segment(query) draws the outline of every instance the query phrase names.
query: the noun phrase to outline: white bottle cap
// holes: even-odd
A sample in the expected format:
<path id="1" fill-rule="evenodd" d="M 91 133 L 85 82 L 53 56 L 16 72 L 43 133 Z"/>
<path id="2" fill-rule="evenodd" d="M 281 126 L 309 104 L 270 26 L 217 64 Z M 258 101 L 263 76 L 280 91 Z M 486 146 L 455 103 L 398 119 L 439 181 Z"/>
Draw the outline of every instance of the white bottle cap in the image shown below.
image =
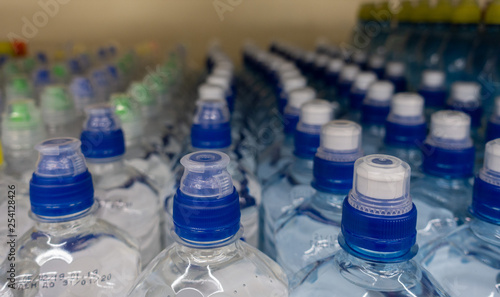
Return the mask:
<path id="1" fill-rule="evenodd" d="M 345 64 L 343 60 L 338 58 L 335 58 L 330 60 L 327 67 L 329 72 L 337 73 L 341 71 L 344 65 Z"/>
<path id="2" fill-rule="evenodd" d="M 353 81 L 356 77 L 360 71 L 360 69 L 358 65 L 352 64 L 347 64 L 345 65 L 344 65 L 340 73 L 340 79 L 349 81 Z"/>
<path id="3" fill-rule="evenodd" d="M 286 63 L 282 63 L 277 69 L 278 73 L 284 73 L 290 71 L 296 71 L 298 70 L 294 63 L 288 62 L 284 62 Z"/>
<path id="4" fill-rule="evenodd" d="M 316 67 L 321 68 L 326 67 L 328 64 L 330 60 L 329 56 L 325 55 L 317 55 L 315 58 L 314 63 Z"/>
<path id="5" fill-rule="evenodd" d="M 443 86 L 445 81 L 445 76 L 444 72 L 436 70 L 425 70 L 422 75 L 422 82 L 423 86 L 428 87 L 434 88 Z"/>
<path id="6" fill-rule="evenodd" d="M 325 100 L 317 99 L 308 102 L 302 105 L 300 113 L 300 117 L 299 119 L 301 123 L 309 125 L 322 125 L 332 120 L 333 114 L 333 108 L 331 104 Z"/>
<path id="7" fill-rule="evenodd" d="M 495 115 L 498 117 L 500 117 L 500 96 L 499 96 L 495 98 Z"/>
<path id="8" fill-rule="evenodd" d="M 353 151 L 359 149 L 361 142 L 361 126 L 351 121 L 343 120 L 333 120 L 322 126 L 320 140 L 320 147 L 328 150 L 337 151 Z"/>
<path id="9" fill-rule="evenodd" d="M 226 77 L 230 79 L 232 79 L 233 75 L 233 71 L 230 69 L 223 67 L 217 66 L 212 70 L 212 74 L 216 75 L 217 76 L 221 76 Z"/>
<path id="10" fill-rule="evenodd" d="M 294 77 L 302 76 L 301 72 L 299 70 L 295 69 L 293 70 L 289 70 L 284 72 L 280 72 L 278 73 L 280 82 L 283 84 L 283 82 L 287 79 Z"/>
<path id="11" fill-rule="evenodd" d="M 398 116 L 405 117 L 415 117 L 423 115 L 424 105 L 424 100 L 419 94 L 415 93 L 399 93 L 394 95 L 391 103 L 391 113 Z"/>
<path id="12" fill-rule="evenodd" d="M 358 73 L 353 83 L 353 88 L 355 88 L 361 90 L 368 90 L 369 86 L 378 79 L 374 72 L 363 71 L 363 72 Z"/>
<path id="13" fill-rule="evenodd" d="M 370 155 L 358 159 L 355 164 L 355 174 L 353 189 L 364 196 L 385 201 L 397 199 L 403 197 L 407 197 L 411 200 L 408 195 L 409 191 L 410 168 L 408 164 L 395 157 L 386 155 Z M 357 206 L 362 208 L 363 211 L 370 212 L 371 205 L 364 205 L 358 204 Z"/>
<path id="14" fill-rule="evenodd" d="M 362 63 L 366 62 L 367 58 L 367 56 L 366 52 L 362 51 L 356 51 L 353 55 L 353 57 L 352 58 L 355 63 Z"/>
<path id="15" fill-rule="evenodd" d="M 304 76 L 296 76 L 287 79 L 283 81 L 283 88 L 286 93 L 288 93 L 295 89 L 300 88 L 302 88 L 306 86 L 307 82 Z"/>
<path id="16" fill-rule="evenodd" d="M 452 85 L 451 92 L 451 99 L 458 102 L 463 103 L 478 102 L 479 104 L 480 98 L 480 90 L 481 88 L 479 84 L 474 82 L 457 82 Z"/>
<path id="17" fill-rule="evenodd" d="M 314 62 L 315 59 L 317 55 L 316 53 L 311 51 L 308 51 L 303 54 L 303 60 L 306 62 Z"/>
<path id="18" fill-rule="evenodd" d="M 443 139 L 456 140 L 460 140 L 464 139 L 469 138 L 470 132 L 470 127 L 471 121 L 470 117 L 466 114 L 462 112 L 458 111 L 446 110 L 434 112 L 431 117 L 431 136 Z"/>
<path id="19" fill-rule="evenodd" d="M 207 83 L 217 85 L 223 88 L 225 92 L 229 91 L 230 87 L 230 80 L 226 77 L 218 75 L 211 75 L 207 77 L 206 81 Z"/>
<path id="20" fill-rule="evenodd" d="M 372 55 L 369 60 L 368 63 L 369 68 L 376 69 L 378 69 L 383 68 L 385 61 L 384 57 L 380 55 L 374 54 L 376 55 Z"/>
<path id="21" fill-rule="evenodd" d="M 392 77 L 401 77 L 405 75 L 405 64 L 401 62 L 397 62 L 394 61 L 387 63 L 386 70 L 386 75 Z"/>
<path id="22" fill-rule="evenodd" d="M 198 95 L 199 99 L 224 99 L 225 101 L 225 92 L 224 90 L 221 86 L 213 84 L 205 83 L 201 85 L 200 85 L 198 89 Z"/>
<path id="23" fill-rule="evenodd" d="M 484 167 L 485 169 L 493 171 L 497 173 L 500 173 L 500 139 L 490 140 L 487 144 L 486 142 L 485 154 Z"/>
<path id="24" fill-rule="evenodd" d="M 316 92 L 313 88 L 307 87 L 302 88 L 296 89 L 290 92 L 287 105 L 293 108 L 299 109 L 301 108 L 303 104 L 316 98 Z"/>
<path id="25" fill-rule="evenodd" d="M 372 100 L 389 102 L 391 99 L 394 93 L 394 84 L 388 81 L 374 81 L 369 87 L 367 93 L 367 98 Z"/>

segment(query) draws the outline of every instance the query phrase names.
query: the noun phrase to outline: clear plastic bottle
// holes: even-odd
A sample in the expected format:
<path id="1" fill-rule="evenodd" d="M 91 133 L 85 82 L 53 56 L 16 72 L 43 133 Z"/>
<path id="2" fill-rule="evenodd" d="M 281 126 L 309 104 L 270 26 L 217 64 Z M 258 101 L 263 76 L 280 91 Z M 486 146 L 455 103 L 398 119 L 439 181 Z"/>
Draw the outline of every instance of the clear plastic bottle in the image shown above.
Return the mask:
<path id="1" fill-rule="evenodd" d="M 272 179 L 274 175 L 283 170 L 286 166 L 292 162 L 293 158 L 294 140 L 294 136 L 299 119 L 300 109 L 302 105 L 316 98 L 316 93 L 314 89 L 309 87 L 300 88 L 290 92 L 288 102 L 284 112 L 284 122 L 283 135 L 280 135 L 281 139 L 275 146 L 275 150 L 270 152 L 264 156 L 261 155 L 257 173 L 259 179 L 264 186 Z"/>
<path id="2" fill-rule="evenodd" d="M 370 155 L 357 160 L 354 167 L 353 187 L 342 206 L 342 231 L 338 238 L 339 243 L 342 248 L 331 257 L 307 267 L 294 277 L 291 297 L 305 296 L 412 296 L 448 296 L 426 271 L 413 259 L 417 251 L 416 238 L 417 211 L 409 194 L 410 166 L 395 157 L 384 155 Z"/>
<path id="3" fill-rule="evenodd" d="M 366 154 L 371 154 L 380 153 L 383 145 L 383 141 L 386 133 L 385 128 L 386 119 L 390 111 L 390 103 L 394 93 L 394 85 L 388 81 L 376 81 L 371 84 L 366 92 L 366 96 L 363 100 L 361 108 L 361 121 L 363 128 L 363 149 Z"/>
<path id="4" fill-rule="evenodd" d="M 85 165 L 85 160 L 80 150 L 80 141 L 73 138 L 55 138 L 44 141 L 36 146 L 40 154 L 36 168 L 30 183 L 31 217 L 37 223 L 27 232 L 16 240 L 15 277 L 10 279 L 9 269 L 12 262 L 6 261 L 2 263 L 0 281 L 0 296 L 48 296 L 52 297 L 65 296 L 124 296 L 140 272 L 140 256 L 135 244 L 126 234 L 110 224 L 96 218 L 95 213 L 97 205 L 94 201 L 94 193 L 91 176 Z"/>
<path id="5" fill-rule="evenodd" d="M 41 94 L 40 105 L 41 106 L 42 118 L 47 130 L 49 138 L 58 137 L 77 137 L 81 131 L 79 118 L 77 116 L 74 102 L 67 90 L 63 85 L 49 85 L 44 88 Z"/>
<path id="6" fill-rule="evenodd" d="M 317 150 L 320 145 L 320 134 L 321 126 L 327 123 L 332 119 L 333 109 L 330 103 L 324 100 L 313 100 L 302 105 L 300 113 L 300 118 L 296 128 L 294 140 L 294 161 L 277 176 L 275 180 L 269 183 L 263 191 L 262 197 L 263 197 L 261 212 L 260 211 L 262 225 L 261 230 L 263 233 L 263 251 L 272 258 L 276 258 L 274 235 L 277 221 L 279 217 L 302 202 L 309 192 L 303 193 L 301 185 L 307 185 L 313 180 L 313 160 Z"/>
<path id="7" fill-rule="evenodd" d="M 30 219 L 28 214 L 30 209 L 29 196 L 29 183 L 37 158 L 37 154 L 33 147 L 45 138 L 45 131 L 44 126 L 41 121 L 40 112 L 36 108 L 33 100 L 12 100 L 7 106 L 2 122 L 3 163 L 0 167 L 0 187 L 3 194 L 0 199 L 0 211 L 4 214 L 6 219 L 9 210 L 8 187 L 13 185 L 15 188 L 15 221 L 16 233 L 20 236 L 33 226 L 34 222 Z M 0 263 L 4 259 L 9 247 L 6 242 L 2 242 L 0 249 Z M 0 236 L 6 239 L 9 229 L 7 223 L 0 225 Z"/>
<path id="8" fill-rule="evenodd" d="M 124 158 L 126 163 L 148 177 L 153 182 L 155 186 L 161 193 L 165 191 L 164 187 L 172 177 L 171 160 L 167 159 L 165 155 L 160 152 L 147 141 L 144 137 L 145 133 L 143 133 L 144 125 L 140 108 L 137 104 L 135 104 L 131 97 L 125 94 L 116 93 L 111 96 L 111 104 L 113 105 L 115 113 L 120 119 L 125 139 L 125 144 L 126 150 Z"/>
<path id="9" fill-rule="evenodd" d="M 18 75 L 8 80 L 5 84 L 5 101 L 9 101 L 17 99 L 24 99 L 33 98 L 33 88 L 27 77 L 22 75 Z"/>
<path id="10" fill-rule="evenodd" d="M 340 97 L 338 87 L 340 74 L 345 63 L 342 59 L 338 58 L 332 58 L 329 62 L 326 68 L 325 79 L 327 87 L 327 92 L 326 99 L 329 101 L 334 101 L 335 99 Z"/>
<path id="11" fill-rule="evenodd" d="M 173 216 L 176 241 L 154 259 L 138 279 L 128 296 L 132 297 L 179 296 L 256 296 L 287 297 L 288 293 L 286 277 L 279 266 L 261 252 L 240 240 L 242 231 L 240 225 L 240 209 L 238 201 L 238 194 L 232 183 L 231 176 L 227 170 L 230 160 L 226 154 L 215 151 L 199 151 L 182 157 L 181 162 L 185 169 L 178 189 L 174 199 Z"/>
<path id="12" fill-rule="evenodd" d="M 342 68 L 339 75 L 337 88 L 338 90 L 337 95 L 337 99 L 343 111 L 342 113 L 346 113 L 350 107 L 350 102 L 349 97 L 351 88 L 354 81 L 360 70 L 359 66 L 352 64 L 345 64 Z"/>
<path id="13" fill-rule="evenodd" d="M 470 117 L 463 112 L 446 110 L 432 114 L 430 132 L 422 147 L 423 161 L 422 166 L 423 176 L 412 181 L 412 196 L 415 203 L 422 202 L 430 206 L 426 209 L 419 207 L 419 216 L 427 216 L 431 219 L 440 216 L 439 212 L 434 213 L 434 208 L 439 207 L 452 212 L 460 224 L 468 219 L 467 209 L 472 196 L 472 182 L 475 154 L 475 149 L 470 134 Z M 430 220 L 422 220 L 422 222 Z"/>
<path id="14" fill-rule="evenodd" d="M 459 296 L 496 297 L 500 296 L 498 289 L 500 282 L 499 277 L 500 269 L 497 264 L 500 260 L 500 242 L 498 234 L 500 234 L 500 216 L 498 198 L 500 191 L 499 183 L 500 165 L 500 141 L 496 139 L 487 143 L 486 148 L 484 166 L 476 177 L 474 184 L 474 191 L 472 203 L 469 209 L 474 217 L 471 221 L 445 237 L 437 240 L 422 248 L 419 253 L 422 264 L 452 296 Z"/>
<path id="15" fill-rule="evenodd" d="M 314 176 L 311 187 L 306 185 L 302 186 L 305 194 L 308 190 L 312 195 L 291 211 L 288 212 L 278 219 L 275 234 L 277 261 L 283 268 L 286 274 L 291 277 L 301 269 L 315 262 L 329 257 L 340 248 L 337 241 L 337 237 L 340 232 L 342 209 L 342 203 L 352 186 L 354 163 L 356 159 L 362 156 L 361 143 L 361 127 L 353 122 L 342 120 L 336 120 L 323 125 L 321 132 L 321 144 L 314 159 Z"/>
<path id="16" fill-rule="evenodd" d="M 421 175 L 422 153 L 420 149 L 423 145 L 426 137 L 427 127 L 424 112 L 424 99 L 419 95 L 415 93 L 398 93 L 393 96 L 390 112 L 385 123 L 385 130 L 384 145 L 382 149 L 383 153 L 397 157 L 410 165 L 412 174 L 412 178 L 417 177 Z"/>
<path id="17" fill-rule="evenodd" d="M 86 107 L 92 104 L 97 103 L 97 99 L 93 88 L 90 80 L 83 76 L 75 76 L 72 80 L 69 86 L 69 91 L 72 97 L 78 117 L 84 117 L 84 111 Z"/>
<path id="18" fill-rule="evenodd" d="M 147 177 L 131 167 L 125 164 L 124 156 L 125 152 L 125 141 L 120 121 L 114 112 L 113 106 L 103 103 L 90 106 L 86 111 L 87 116 L 81 136 L 82 146 L 82 151 L 87 161 L 89 169 L 93 176 L 96 198 L 99 203 L 97 216 L 121 228 L 130 234 L 139 244 L 143 266 L 147 264 L 161 251 L 160 210 L 160 200 L 157 191 Z"/>
<path id="19" fill-rule="evenodd" d="M 474 82 L 455 82 L 451 87 L 450 96 L 448 100 L 447 105 L 449 109 L 461 111 L 469 115 L 471 119 L 471 129 L 477 130 L 481 125 L 483 110 L 481 102 L 481 87 L 478 83 Z"/>
<path id="20" fill-rule="evenodd" d="M 258 247 L 259 241 L 259 215 L 258 211 L 260 206 L 262 189 L 260 184 L 255 176 L 244 167 L 244 161 L 239 158 L 232 145 L 231 132 L 231 127 L 229 121 L 229 112 L 226 101 L 219 99 L 203 99 L 198 101 L 198 110 L 194 117 L 193 124 L 191 130 L 191 143 L 188 152 L 212 150 L 221 151 L 229 155 L 230 159 L 228 169 L 239 197 L 241 212 L 241 221 L 244 231 L 242 236 L 245 241 L 254 247 Z M 165 202 L 165 247 L 171 244 L 175 241 L 172 237 L 173 221 L 172 221 L 175 193 L 181 181 L 182 173 L 182 167 L 177 165 L 174 169 L 174 176 L 168 186 L 169 188 Z"/>
<path id="21" fill-rule="evenodd" d="M 279 92 L 278 109 L 281 115 L 282 114 L 283 114 L 288 101 L 288 96 L 290 92 L 296 89 L 306 87 L 307 83 L 307 82 L 306 78 L 301 75 L 300 76 L 296 76 L 284 78 L 281 82 L 281 87 L 278 89 L 282 90 Z"/>
<path id="22" fill-rule="evenodd" d="M 368 62 L 368 70 L 376 74 L 378 79 L 383 79 L 385 74 L 386 66 L 386 58 L 384 55 L 380 54 L 374 54 L 369 57 Z"/>

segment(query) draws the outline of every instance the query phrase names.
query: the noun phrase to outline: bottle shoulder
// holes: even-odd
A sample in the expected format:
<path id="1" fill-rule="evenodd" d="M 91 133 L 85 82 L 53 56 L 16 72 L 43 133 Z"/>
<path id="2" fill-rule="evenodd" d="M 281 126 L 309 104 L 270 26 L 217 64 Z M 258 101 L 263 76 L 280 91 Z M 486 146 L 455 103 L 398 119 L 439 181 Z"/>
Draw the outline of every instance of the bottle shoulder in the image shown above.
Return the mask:
<path id="1" fill-rule="evenodd" d="M 412 260 L 406 262 L 393 264 L 373 263 L 368 262 L 355 258 L 343 250 L 340 250 L 333 256 L 309 266 L 305 269 L 307 272 L 302 271 L 297 275 L 305 275 L 304 278 L 298 281 L 292 281 L 297 284 L 291 295 L 295 297 L 302 296 L 364 296 L 368 295 L 373 296 L 448 296 L 419 265 L 418 263 Z"/>
<path id="2" fill-rule="evenodd" d="M 200 296 L 218 296 L 217 293 L 228 292 L 234 292 L 240 296 L 288 296 L 286 276 L 278 265 L 260 251 L 241 241 L 238 241 L 225 247 L 207 250 L 187 248 L 179 244 L 175 243 L 161 253 L 150 263 L 136 283 L 135 287 L 129 296 L 165 296 L 163 295 L 154 295 L 161 289 L 163 293 L 177 294 L 181 291 L 190 292 L 197 292 Z"/>

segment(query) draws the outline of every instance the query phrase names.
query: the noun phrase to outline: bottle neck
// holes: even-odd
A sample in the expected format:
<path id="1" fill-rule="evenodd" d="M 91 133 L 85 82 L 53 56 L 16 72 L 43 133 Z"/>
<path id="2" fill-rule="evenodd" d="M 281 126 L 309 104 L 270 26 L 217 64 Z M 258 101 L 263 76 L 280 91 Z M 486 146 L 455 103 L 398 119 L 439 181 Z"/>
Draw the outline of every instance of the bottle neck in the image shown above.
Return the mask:
<path id="1" fill-rule="evenodd" d="M 478 219 L 474 219 L 470 224 L 470 228 L 475 235 L 482 240 L 494 245 L 500 246 L 500 226 Z"/>
<path id="2" fill-rule="evenodd" d="M 124 161 L 123 156 L 120 156 L 116 158 L 104 159 L 100 159 L 99 162 L 93 162 L 93 160 L 87 159 L 87 163 L 89 171 L 91 172 L 94 177 L 106 175 L 115 173 L 119 172 L 123 170 L 125 165 Z"/>
<path id="3" fill-rule="evenodd" d="M 73 230 L 93 225 L 96 221 L 95 211 L 97 210 L 98 206 L 96 201 L 92 207 L 76 214 L 72 214 L 67 216 L 53 217 L 45 217 L 30 213 L 30 217 L 36 222 L 35 225 L 38 230 L 49 233 L 57 235 L 61 235 L 73 232 Z"/>
<path id="4" fill-rule="evenodd" d="M 326 217 L 330 218 L 335 217 L 341 218 L 342 213 L 342 205 L 344 200 L 347 195 L 338 194 L 334 194 L 320 191 L 316 191 L 316 192 L 311 199 L 312 206 L 322 214 Z"/>
<path id="5" fill-rule="evenodd" d="M 232 259 L 237 253 L 239 242 L 237 241 L 233 241 L 223 246 L 209 247 L 201 247 L 187 246 L 179 243 L 176 247 L 179 256 L 187 260 L 191 263 L 204 264 L 218 263 L 226 261 Z"/>
<path id="6" fill-rule="evenodd" d="M 314 162 L 312 159 L 308 159 L 295 156 L 294 155 L 294 160 L 290 168 L 290 177 L 296 182 L 300 184 L 304 184 L 308 183 L 312 180 L 313 174 L 313 168 Z"/>

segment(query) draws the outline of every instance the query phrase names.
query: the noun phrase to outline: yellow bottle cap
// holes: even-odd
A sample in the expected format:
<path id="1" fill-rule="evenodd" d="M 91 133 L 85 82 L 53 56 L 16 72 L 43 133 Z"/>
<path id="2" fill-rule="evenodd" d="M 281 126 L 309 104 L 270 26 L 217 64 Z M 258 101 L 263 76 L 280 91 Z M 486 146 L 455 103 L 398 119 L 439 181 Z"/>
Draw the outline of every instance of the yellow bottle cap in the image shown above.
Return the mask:
<path id="1" fill-rule="evenodd" d="M 485 24 L 492 25 L 500 25 L 500 0 L 493 0 L 489 5 L 486 10 L 486 13 L 484 19 Z"/>
<path id="2" fill-rule="evenodd" d="M 404 1 L 402 2 L 401 3 L 401 7 L 398 13 L 397 14 L 397 18 L 399 22 L 409 22 L 411 21 L 414 7 L 410 1 Z"/>
<path id="3" fill-rule="evenodd" d="M 411 15 L 411 21 L 414 23 L 420 23 L 427 22 L 428 18 L 429 11 L 430 9 L 428 0 L 420 0 L 417 5 L 417 6 L 413 8 L 413 11 Z"/>
<path id="4" fill-rule="evenodd" d="M 475 0 L 461 0 L 457 7 L 454 10 L 452 16 L 452 23 L 459 24 L 476 24 L 480 22 L 481 16 L 481 10 L 478 4 Z"/>
<path id="5" fill-rule="evenodd" d="M 429 22 L 438 23 L 447 23 L 451 22 L 453 11 L 453 5 L 451 1 L 449 0 L 439 0 L 435 6 L 431 7 L 429 11 L 428 20 Z"/>
<path id="6" fill-rule="evenodd" d="M 4 55 L 13 56 L 14 54 L 14 49 L 11 43 L 7 41 L 0 41 L 0 55 Z"/>
<path id="7" fill-rule="evenodd" d="M 54 60 L 57 61 L 64 61 L 65 59 L 66 54 L 64 50 L 56 50 L 54 53 Z"/>
<path id="8" fill-rule="evenodd" d="M 0 142 L 0 166 L 2 166 L 4 162 L 3 153 L 3 151 L 1 141 Z"/>
<path id="9" fill-rule="evenodd" d="M 374 20 L 373 19 L 372 11 L 374 11 L 375 7 L 376 6 L 372 3 L 365 3 L 360 6 L 358 13 L 358 19 L 364 21 Z"/>

